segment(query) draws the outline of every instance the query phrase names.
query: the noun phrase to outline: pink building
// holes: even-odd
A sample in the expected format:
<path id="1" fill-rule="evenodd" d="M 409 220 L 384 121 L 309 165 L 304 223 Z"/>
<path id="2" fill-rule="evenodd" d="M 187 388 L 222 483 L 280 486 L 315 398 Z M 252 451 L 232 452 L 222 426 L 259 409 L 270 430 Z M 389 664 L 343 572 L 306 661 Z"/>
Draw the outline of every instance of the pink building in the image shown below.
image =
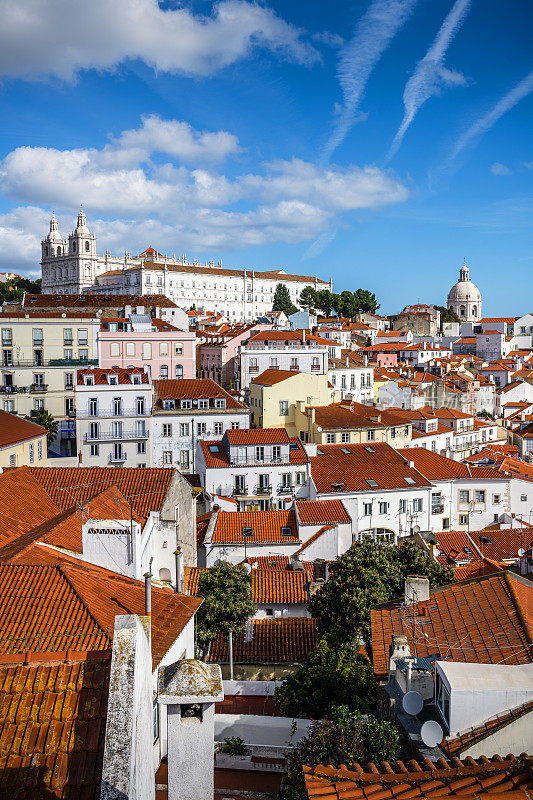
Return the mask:
<path id="1" fill-rule="evenodd" d="M 196 377 L 196 356 L 195 349 L 196 337 L 194 332 L 180 330 L 168 322 L 142 314 L 133 314 L 123 318 L 103 318 L 98 336 L 99 367 L 104 368 L 118 367 L 123 368 L 148 366 L 153 379 L 170 379 L 181 378 L 192 379 Z"/>
<path id="2" fill-rule="evenodd" d="M 198 377 L 211 379 L 228 389 L 233 388 L 239 384 L 240 376 L 240 369 L 239 346 L 257 332 L 273 329 L 273 324 L 260 324 L 224 326 L 220 332 L 202 331 L 197 331 L 198 343 Z"/>

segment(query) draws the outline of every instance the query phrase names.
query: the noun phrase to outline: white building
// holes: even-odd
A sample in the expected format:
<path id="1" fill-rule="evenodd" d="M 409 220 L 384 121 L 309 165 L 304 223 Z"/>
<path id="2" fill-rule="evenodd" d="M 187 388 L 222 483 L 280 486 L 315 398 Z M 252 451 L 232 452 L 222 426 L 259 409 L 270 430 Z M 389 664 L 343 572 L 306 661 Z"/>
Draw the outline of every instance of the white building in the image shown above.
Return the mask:
<path id="1" fill-rule="evenodd" d="M 91 369 L 79 370 L 75 389 L 78 451 L 82 453 L 82 464 L 88 466 L 123 466 L 144 467 L 152 465 L 151 425 L 152 383 L 148 373 L 139 368 L 129 369 Z"/>
<path id="2" fill-rule="evenodd" d="M 154 382 L 154 404 L 152 422 L 153 446 L 153 466 L 165 466 L 175 464 L 183 473 L 196 472 L 196 457 L 197 441 L 202 440 L 212 441 L 220 439 L 227 430 L 242 429 L 249 428 L 250 411 L 219 385 L 210 379 L 195 379 L 191 380 L 160 380 Z"/>
<path id="3" fill-rule="evenodd" d="M 202 266 L 195 258 L 191 264 L 184 255 L 180 257 L 163 255 L 151 247 L 134 257 L 127 253 L 122 258 L 114 257 L 106 250 L 105 255 L 98 255 L 96 249 L 96 234 L 88 230 L 85 214 L 80 210 L 75 231 L 66 238 L 61 236 L 56 218 L 52 217 L 49 234 L 42 239 L 41 252 L 42 282 L 43 293 L 58 293 L 75 294 L 86 291 L 108 294 L 165 295 L 186 309 L 194 305 L 198 310 L 220 312 L 231 322 L 244 321 L 250 322 L 271 311 L 275 289 L 280 283 L 288 289 L 291 301 L 297 306 L 303 287 L 310 286 L 317 290 L 326 289 L 333 291 L 332 281 L 325 281 L 317 277 L 287 274 L 283 269 L 260 271 L 244 269 L 227 269 L 212 260 Z"/>
<path id="4" fill-rule="evenodd" d="M 361 356 L 351 351 L 344 351 L 340 358 L 330 358 L 328 364 L 328 379 L 332 386 L 339 391 L 341 399 L 346 399 L 365 404 L 372 404 L 374 400 L 374 367 L 368 364 L 367 355 Z"/>
<path id="5" fill-rule="evenodd" d="M 470 280 L 469 274 L 469 270 L 465 261 L 460 271 L 459 281 L 452 287 L 448 295 L 447 302 L 448 309 L 453 310 L 458 316 L 462 322 L 476 322 L 481 319 L 481 313 L 482 299 L 480 291 Z"/>
<path id="6" fill-rule="evenodd" d="M 342 348 L 340 344 L 311 335 L 303 331 L 263 331 L 254 335 L 244 344 L 240 346 L 240 375 L 241 387 L 248 387 L 252 378 L 256 377 L 268 369 L 277 369 L 320 374 L 328 374 L 328 358 L 340 358 Z"/>
<path id="7" fill-rule="evenodd" d="M 289 436 L 285 429 L 265 428 L 266 429 L 227 430 L 220 441 L 199 441 L 197 450 L 196 469 L 202 485 L 209 494 L 236 498 L 239 504 L 239 510 L 267 510 L 273 508 L 285 509 L 294 498 L 306 500 L 309 496 L 309 458 L 300 440 Z"/>

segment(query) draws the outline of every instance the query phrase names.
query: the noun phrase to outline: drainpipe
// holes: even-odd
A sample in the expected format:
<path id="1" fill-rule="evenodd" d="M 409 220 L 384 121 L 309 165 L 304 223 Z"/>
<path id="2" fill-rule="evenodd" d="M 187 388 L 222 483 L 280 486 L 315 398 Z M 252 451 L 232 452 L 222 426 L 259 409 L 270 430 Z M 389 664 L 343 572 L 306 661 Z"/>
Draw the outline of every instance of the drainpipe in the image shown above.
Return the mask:
<path id="1" fill-rule="evenodd" d="M 234 678 L 233 669 L 233 632 L 230 628 L 229 635 L 229 657 L 230 679 L 232 682 Z"/>
<path id="2" fill-rule="evenodd" d="M 151 569 L 149 572 L 145 573 L 144 577 L 145 581 L 145 616 L 151 616 L 151 582 L 152 574 L 151 576 Z"/>
<path id="3" fill-rule="evenodd" d="M 183 593 L 182 578 L 182 557 L 181 548 L 179 545 L 174 552 L 175 558 L 175 568 L 176 572 L 175 587 L 175 593 Z"/>

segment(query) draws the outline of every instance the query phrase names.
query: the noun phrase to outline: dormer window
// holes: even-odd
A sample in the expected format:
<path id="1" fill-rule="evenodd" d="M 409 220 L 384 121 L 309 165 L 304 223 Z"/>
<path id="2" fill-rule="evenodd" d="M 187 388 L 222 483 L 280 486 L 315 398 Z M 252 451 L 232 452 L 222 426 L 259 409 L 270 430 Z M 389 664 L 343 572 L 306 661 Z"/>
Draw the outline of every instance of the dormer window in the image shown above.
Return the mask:
<path id="1" fill-rule="evenodd" d="M 209 400 L 207 399 L 199 399 L 198 402 L 198 408 L 204 410 L 209 408 Z"/>
<path id="2" fill-rule="evenodd" d="M 85 385 L 88 386 L 93 386 L 94 384 L 94 376 L 90 375 L 86 375 L 85 378 Z"/>
<path id="3" fill-rule="evenodd" d="M 138 374 L 132 374 L 130 377 L 133 384 L 135 385 L 139 385 L 141 382 L 141 376 Z"/>
<path id="4" fill-rule="evenodd" d="M 118 380 L 116 375 L 108 375 L 108 381 L 109 385 L 117 385 L 118 381 Z"/>
<path id="5" fill-rule="evenodd" d="M 216 398 L 215 401 L 215 408 L 219 408 L 221 409 L 226 408 L 226 399 L 224 398 Z"/>
<path id="6" fill-rule="evenodd" d="M 181 409 L 192 409 L 192 400 L 190 399 L 182 399 L 181 402 Z"/>
<path id="7" fill-rule="evenodd" d="M 163 409 L 167 410 L 174 409 L 175 405 L 173 400 L 163 400 Z"/>

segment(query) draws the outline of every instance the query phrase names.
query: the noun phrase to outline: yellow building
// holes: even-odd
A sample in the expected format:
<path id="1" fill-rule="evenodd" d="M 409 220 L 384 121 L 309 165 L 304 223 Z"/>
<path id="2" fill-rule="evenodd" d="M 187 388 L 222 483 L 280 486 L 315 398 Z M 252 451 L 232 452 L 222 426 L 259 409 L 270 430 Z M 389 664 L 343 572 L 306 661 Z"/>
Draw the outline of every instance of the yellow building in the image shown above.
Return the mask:
<path id="1" fill-rule="evenodd" d="M 27 416 L 44 409 L 48 411 L 59 423 L 58 437 L 52 449 L 66 455 L 75 455 L 74 394 L 77 367 L 97 365 L 97 333 L 100 327 L 100 318 L 95 313 L 71 312 L 10 311 L 0 313 L 0 328 L 2 348 L 0 366 L 0 409 L 12 414 Z"/>
<path id="2" fill-rule="evenodd" d="M 296 417 L 300 418 L 299 406 L 316 405 L 328 405 L 338 398 L 338 393 L 329 385 L 327 375 L 275 369 L 268 369 L 250 382 L 250 401 L 251 423 L 254 427 L 271 428 L 285 428 L 290 436 L 299 436 L 302 429 L 297 424 Z"/>
<path id="3" fill-rule="evenodd" d="M 320 407 L 300 406 L 296 409 L 295 424 L 300 432 L 300 437 L 305 441 L 319 444 L 368 444 L 374 442 L 385 442 L 397 449 L 410 446 L 412 434 L 412 423 L 390 412 L 381 410 L 374 407 L 348 401 Z"/>
<path id="4" fill-rule="evenodd" d="M 36 466 L 47 466 L 47 432 L 44 428 L 29 421 L 0 410 L 0 468 L 35 465 Z"/>

